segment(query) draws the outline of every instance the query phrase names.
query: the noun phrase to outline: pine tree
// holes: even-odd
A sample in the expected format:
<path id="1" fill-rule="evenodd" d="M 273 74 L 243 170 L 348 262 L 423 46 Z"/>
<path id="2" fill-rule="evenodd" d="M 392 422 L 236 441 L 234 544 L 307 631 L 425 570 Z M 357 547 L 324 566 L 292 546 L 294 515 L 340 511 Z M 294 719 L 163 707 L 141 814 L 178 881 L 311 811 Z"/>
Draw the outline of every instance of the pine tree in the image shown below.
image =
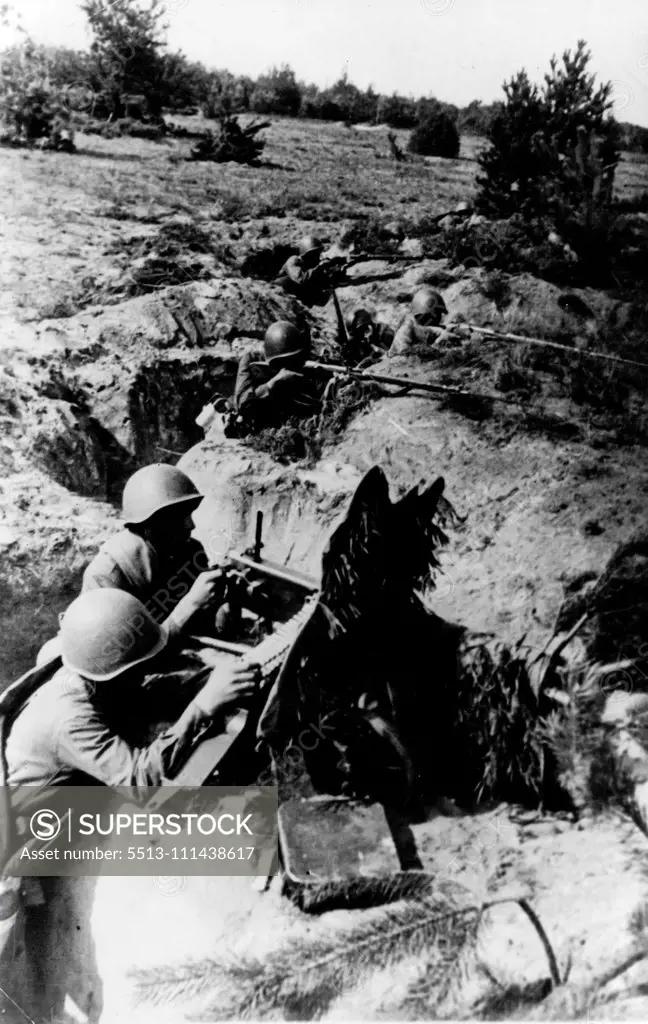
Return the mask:
<path id="1" fill-rule="evenodd" d="M 582 219 L 591 220 L 593 206 L 603 206 L 611 202 L 614 171 L 619 155 L 615 144 L 616 124 L 609 115 L 611 83 L 595 85 L 595 76 L 587 71 L 591 55 L 581 39 L 574 52 L 564 51 L 561 64 L 554 55 L 541 88 L 531 83 L 524 69 L 503 85 L 506 100 L 503 109 L 495 118 L 488 134 L 491 145 L 478 159 L 483 173 L 478 179 L 479 190 L 478 205 L 485 212 L 502 218 L 518 212 L 528 216 L 550 216 L 565 220 L 569 209 Z"/>

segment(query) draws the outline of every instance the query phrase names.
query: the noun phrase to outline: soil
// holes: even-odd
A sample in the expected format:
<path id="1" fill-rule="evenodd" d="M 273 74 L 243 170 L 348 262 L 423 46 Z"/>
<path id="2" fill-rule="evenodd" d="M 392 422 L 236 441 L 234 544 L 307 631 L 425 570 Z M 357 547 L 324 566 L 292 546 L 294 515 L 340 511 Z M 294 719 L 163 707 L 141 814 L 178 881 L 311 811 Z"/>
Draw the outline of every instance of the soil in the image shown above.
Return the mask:
<path id="1" fill-rule="evenodd" d="M 238 257 L 268 239 L 287 245 L 306 230 L 338 236 L 358 215 L 392 217 L 441 213 L 474 192 L 474 148 L 464 142 L 461 161 L 414 162 L 401 168 L 388 162 L 382 135 L 286 121 L 275 127 L 271 150 L 277 169 L 214 169 L 178 162 L 176 148 L 140 141 L 79 138 L 79 156 L 2 151 L 0 157 L 3 212 L 2 245 L 8 286 L 0 299 L 0 411 L 5 429 L 0 454 L 1 687 L 31 667 L 40 644 L 56 631 L 60 613 L 77 591 L 83 566 L 116 526 L 119 490 L 131 469 L 155 460 L 179 462 L 208 494 L 196 526 L 213 558 L 251 543 L 255 512 L 264 511 L 265 556 L 317 575 L 321 551 L 362 474 L 378 462 L 395 492 L 442 474 L 447 495 L 465 522 L 451 534 L 433 604 L 439 614 L 477 629 L 541 644 L 551 632 L 566 585 L 586 572 L 599 573 L 617 545 L 643 525 L 648 487 L 647 451 L 561 388 L 558 355 L 538 366 L 526 355 L 514 357 L 515 368 L 537 380 L 526 405 L 542 404 L 553 425 L 533 426 L 523 405 L 496 405 L 487 416 L 471 418 L 434 397 L 384 397 L 357 418 L 316 467 L 285 466 L 213 431 L 203 440 L 193 420 L 211 394 L 231 394 L 237 357 L 260 338 L 271 319 L 305 315 L 270 284 L 237 276 L 232 263 L 215 265 L 210 278 L 103 305 L 88 305 L 87 299 L 121 278 L 120 245 L 155 232 L 162 221 L 194 216 Z M 414 829 L 425 868 L 466 884 L 529 891 L 565 970 L 571 958 L 573 980 L 591 978 L 633 937 L 632 926 L 646 906 L 645 836 L 621 814 L 575 823 L 504 807 L 472 817 L 434 816 Z M 384 263 L 366 264 L 354 285 L 339 291 L 343 306 L 366 306 L 397 327 L 415 288 L 425 280 L 441 288 L 452 317 L 558 338 L 572 335 L 581 349 L 595 344 L 591 327 L 558 305 L 559 289 L 525 275 L 508 280 L 509 302 L 498 309 L 483 274 L 436 260 L 396 275 Z M 529 983 L 547 976 L 546 960 L 533 930 L 517 908 L 495 909 L 484 955 L 501 986 Z M 472 343 L 441 360 L 387 359 L 374 370 L 492 390 L 503 355 L 491 342 Z M 630 316 L 627 302 L 587 289 L 577 293 L 594 312 L 599 330 L 624 330 Z M 375 1006 L 357 997 L 343 996 L 324 1019 L 375 1019 Z M 326 306 L 311 315 L 315 343 L 325 346 L 335 337 L 334 311 Z M 271 902 L 258 912 L 269 942 L 273 941 Z M 633 162 L 620 184 L 646 188 Z M 343 911 L 327 914 L 326 928 L 346 927 Z M 628 1013 L 648 1013 L 646 997 Z"/>

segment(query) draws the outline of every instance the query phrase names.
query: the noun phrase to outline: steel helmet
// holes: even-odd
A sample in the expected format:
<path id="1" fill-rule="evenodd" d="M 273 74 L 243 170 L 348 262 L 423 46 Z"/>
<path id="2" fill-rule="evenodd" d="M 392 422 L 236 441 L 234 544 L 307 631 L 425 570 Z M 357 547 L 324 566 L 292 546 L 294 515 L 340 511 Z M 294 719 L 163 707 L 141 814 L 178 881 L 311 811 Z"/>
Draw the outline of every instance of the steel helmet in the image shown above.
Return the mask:
<path id="1" fill-rule="evenodd" d="M 124 520 L 130 524 L 141 524 L 162 509 L 183 503 L 187 504 L 187 512 L 198 506 L 202 498 L 194 484 L 185 473 L 175 467 L 165 464 L 154 464 L 143 468 L 134 473 L 127 482 L 122 496 L 122 512 Z"/>
<path id="2" fill-rule="evenodd" d="M 310 346 L 302 331 L 290 322 L 281 320 L 274 323 L 267 329 L 264 341 L 264 352 L 268 362 L 281 358 L 285 359 L 306 353 Z"/>
<path id="3" fill-rule="evenodd" d="M 315 251 L 321 252 L 324 247 L 323 242 L 318 237 L 309 235 L 301 239 L 298 246 L 299 255 L 302 257 Z"/>
<path id="4" fill-rule="evenodd" d="M 135 666 L 152 658 L 165 647 L 168 637 L 166 629 L 156 623 L 142 603 L 132 595 L 124 591 L 110 588 L 99 588 L 82 594 L 72 602 L 63 617 L 60 636 L 63 666 L 91 681 L 104 681 L 112 679 Z"/>
<path id="5" fill-rule="evenodd" d="M 347 331 L 356 330 L 359 326 L 364 325 L 368 326 L 373 324 L 373 318 L 370 312 L 364 308 L 360 308 L 347 315 L 346 320 Z"/>
<path id="6" fill-rule="evenodd" d="M 437 290 L 429 287 L 418 289 L 412 300 L 411 307 L 412 312 L 415 317 L 422 316 L 428 316 L 434 314 L 441 320 L 442 316 L 446 315 L 448 311 L 442 296 Z"/>

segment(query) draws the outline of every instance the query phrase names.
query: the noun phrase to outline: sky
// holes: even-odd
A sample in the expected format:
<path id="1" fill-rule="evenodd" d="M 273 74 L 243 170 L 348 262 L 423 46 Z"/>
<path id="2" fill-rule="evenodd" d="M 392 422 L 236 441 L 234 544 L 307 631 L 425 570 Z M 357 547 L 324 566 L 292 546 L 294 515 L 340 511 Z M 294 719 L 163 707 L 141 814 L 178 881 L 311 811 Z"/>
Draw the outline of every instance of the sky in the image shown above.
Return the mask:
<path id="1" fill-rule="evenodd" d="M 619 119 L 648 127 L 648 5 L 645 0 L 166 0 L 169 47 L 205 64 L 254 77 L 271 66 L 287 62 L 301 79 L 324 86 L 334 83 L 346 69 L 352 82 L 365 89 L 370 83 L 379 92 L 427 95 L 462 106 L 477 98 L 487 102 L 502 98 L 501 83 L 523 66 L 540 83 L 552 54 L 574 47 L 579 38 L 585 38 L 592 53 L 591 69 L 602 79 L 613 81 L 614 113 Z M 75 0 L 12 0 L 26 30 L 39 42 L 85 48 L 89 41 L 86 19 Z"/>

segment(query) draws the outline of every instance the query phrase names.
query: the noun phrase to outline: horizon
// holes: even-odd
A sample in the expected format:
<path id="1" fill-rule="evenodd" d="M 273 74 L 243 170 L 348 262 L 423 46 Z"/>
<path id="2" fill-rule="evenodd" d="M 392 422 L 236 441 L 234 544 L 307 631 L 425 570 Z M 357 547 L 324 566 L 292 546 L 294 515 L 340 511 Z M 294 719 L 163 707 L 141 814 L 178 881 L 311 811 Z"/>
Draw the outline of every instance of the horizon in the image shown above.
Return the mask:
<path id="1" fill-rule="evenodd" d="M 648 26 L 639 0 L 618 0 L 613 10 L 602 0 L 543 0 L 523 9 L 510 0 L 352 0 L 213 0 L 165 0 L 168 50 L 183 52 L 189 60 L 202 62 L 205 66 L 255 78 L 272 67 L 288 63 L 298 79 L 326 89 L 345 73 L 362 90 L 371 85 L 379 93 L 434 97 L 462 108 L 475 99 L 487 104 L 503 98 L 502 83 L 524 67 L 533 81 L 541 84 L 552 56 L 575 48 L 578 39 L 584 38 L 592 55 L 590 66 L 598 81 L 612 82 L 613 114 L 618 119 L 648 128 Z M 86 50 L 91 40 L 86 18 L 76 0 L 22 0 L 13 6 L 24 27 L 37 43 Z M 5 33 L 5 46 L 17 39 L 16 33 Z"/>

